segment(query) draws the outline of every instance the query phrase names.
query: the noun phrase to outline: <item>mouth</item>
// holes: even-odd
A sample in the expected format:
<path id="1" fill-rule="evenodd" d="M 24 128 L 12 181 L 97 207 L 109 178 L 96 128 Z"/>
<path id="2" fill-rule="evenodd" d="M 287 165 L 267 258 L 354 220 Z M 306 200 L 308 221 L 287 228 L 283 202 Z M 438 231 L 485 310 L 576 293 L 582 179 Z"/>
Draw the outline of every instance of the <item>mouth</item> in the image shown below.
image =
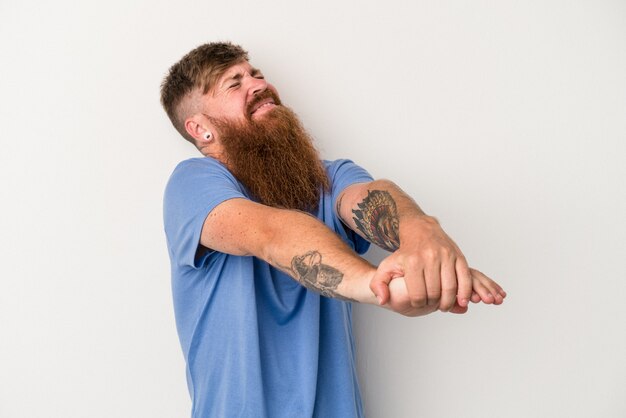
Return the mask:
<path id="1" fill-rule="evenodd" d="M 274 102 L 273 98 L 267 98 L 261 100 L 253 105 L 250 112 L 250 116 L 257 116 L 267 112 L 277 106 L 275 102 Z"/>

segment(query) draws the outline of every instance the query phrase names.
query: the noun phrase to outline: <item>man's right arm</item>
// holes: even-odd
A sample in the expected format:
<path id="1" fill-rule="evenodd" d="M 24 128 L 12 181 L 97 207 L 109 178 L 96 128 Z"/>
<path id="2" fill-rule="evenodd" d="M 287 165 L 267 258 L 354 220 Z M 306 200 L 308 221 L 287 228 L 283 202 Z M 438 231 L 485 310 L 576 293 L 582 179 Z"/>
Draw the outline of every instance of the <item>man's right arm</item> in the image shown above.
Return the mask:
<path id="1" fill-rule="evenodd" d="M 222 202 L 213 209 L 204 221 L 200 241 L 203 246 L 221 252 L 239 256 L 256 256 L 288 274 L 308 288 L 326 296 L 366 303 L 376 304 L 376 299 L 368 284 L 376 271 L 375 267 L 359 256 L 333 231 L 317 219 L 303 212 L 269 207 L 240 197 Z"/>

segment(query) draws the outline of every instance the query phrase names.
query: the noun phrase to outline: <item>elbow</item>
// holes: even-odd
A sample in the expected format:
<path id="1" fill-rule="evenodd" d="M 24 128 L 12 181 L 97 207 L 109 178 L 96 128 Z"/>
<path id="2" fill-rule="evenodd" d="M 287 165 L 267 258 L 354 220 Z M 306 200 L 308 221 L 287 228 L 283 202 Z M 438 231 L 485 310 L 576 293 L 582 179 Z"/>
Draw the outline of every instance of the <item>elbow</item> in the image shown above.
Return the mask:
<path id="1" fill-rule="evenodd" d="M 267 262 L 272 266 L 277 267 L 277 256 L 281 247 L 281 242 L 284 238 L 284 234 L 281 234 L 277 219 L 282 218 L 279 213 L 269 213 L 265 223 L 264 221 L 259 229 L 252 232 L 254 235 L 254 239 L 252 240 L 255 244 L 251 252 L 255 256 Z M 276 209 L 274 210 L 281 211 L 280 209 Z"/>
<path id="2" fill-rule="evenodd" d="M 380 180 L 375 180 L 369 184 L 372 186 L 378 188 L 398 188 L 398 187 L 393 181 L 386 179 L 378 179 Z"/>

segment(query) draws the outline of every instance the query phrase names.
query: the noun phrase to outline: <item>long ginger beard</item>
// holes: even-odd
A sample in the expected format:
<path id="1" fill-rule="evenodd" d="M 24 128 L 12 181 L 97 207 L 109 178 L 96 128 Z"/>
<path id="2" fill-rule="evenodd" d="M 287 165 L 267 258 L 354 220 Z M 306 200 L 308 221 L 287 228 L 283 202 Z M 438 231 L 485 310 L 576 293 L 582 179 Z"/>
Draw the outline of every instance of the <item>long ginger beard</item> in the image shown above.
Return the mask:
<path id="1" fill-rule="evenodd" d="M 234 175 L 260 203 L 274 207 L 312 211 L 317 209 L 322 191 L 329 188 L 328 176 L 310 137 L 304 129 L 293 111 L 280 104 L 266 114 L 261 120 L 256 121 L 249 118 L 244 123 L 237 123 L 222 121 L 218 123 L 227 166 Z M 276 104 L 279 104 L 278 97 L 273 96 Z"/>

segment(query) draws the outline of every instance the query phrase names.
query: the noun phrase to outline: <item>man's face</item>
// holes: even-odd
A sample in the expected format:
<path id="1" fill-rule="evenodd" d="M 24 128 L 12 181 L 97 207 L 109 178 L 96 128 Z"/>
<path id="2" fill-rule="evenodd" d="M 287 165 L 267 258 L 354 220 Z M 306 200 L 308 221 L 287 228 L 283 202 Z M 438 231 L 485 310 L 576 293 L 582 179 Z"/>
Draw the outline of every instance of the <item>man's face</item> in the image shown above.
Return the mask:
<path id="1" fill-rule="evenodd" d="M 212 146 L 217 157 L 250 192 L 260 202 L 270 206 L 304 210 L 312 210 L 317 207 L 321 191 L 329 186 L 327 174 L 311 139 L 302 126 L 295 113 L 281 104 L 276 89 L 265 81 L 261 73 L 247 62 L 242 62 L 229 68 L 204 98 L 205 114 L 210 120 L 216 138 Z"/>
<path id="2" fill-rule="evenodd" d="M 259 120 L 273 109 L 280 104 L 278 93 L 274 86 L 266 82 L 261 71 L 251 66 L 249 62 L 243 61 L 229 68 L 220 78 L 212 89 L 204 98 L 204 113 L 212 118 L 224 121 L 241 122 L 248 120 Z M 261 100 L 254 100 L 259 95 L 266 97 Z"/>

